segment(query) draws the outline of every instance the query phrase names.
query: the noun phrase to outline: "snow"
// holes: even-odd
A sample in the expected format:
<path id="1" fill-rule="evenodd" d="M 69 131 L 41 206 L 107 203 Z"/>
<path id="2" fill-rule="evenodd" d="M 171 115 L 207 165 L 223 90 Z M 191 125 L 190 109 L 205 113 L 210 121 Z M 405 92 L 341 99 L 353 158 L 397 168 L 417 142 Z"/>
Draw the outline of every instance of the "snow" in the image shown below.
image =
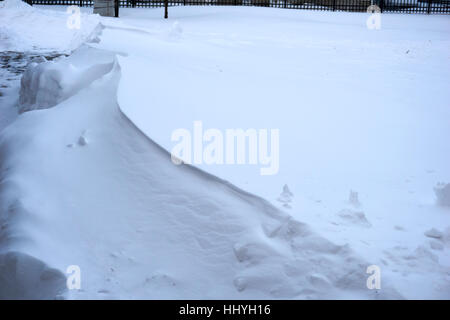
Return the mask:
<path id="1" fill-rule="evenodd" d="M 41 63 L 31 63 L 21 78 L 21 85 L 19 101 L 19 111 L 24 112 L 36 109 L 52 107 L 72 96 L 82 89 L 89 86 L 92 82 L 111 70 L 112 66 L 111 59 L 111 54 L 103 53 L 99 53 L 92 57 L 82 50 L 73 53 L 74 58 L 72 63 L 64 60 L 58 61 L 45 61 Z"/>
<path id="2" fill-rule="evenodd" d="M 95 28 L 100 28 L 98 15 L 87 14 L 82 12 L 80 17 L 82 21 L 79 29 L 71 29 L 67 27 L 67 20 L 70 16 L 66 11 L 65 6 L 62 11 L 46 10 L 30 6 L 21 0 L 6 0 L 0 2 L 0 112 L 0 130 L 12 122 L 16 118 L 17 113 L 14 107 L 18 95 L 20 75 L 29 63 L 37 63 L 46 59 L 50 60 L 57 59 L 58 56 L 69 53 L 80 46 L 84 41 L 89 40 L 89 35 L 96 35 Z"/>
<path id="3" fill-rule="evenodd" d="M 443 206 L 450 206 L 450 183 L 445 184 L 441 182 L 436 185 L 434 189 L 437 199 L 438 203 Z"/>
<path id="4" fill-rule="evenodd" d="M 111 71 L 77 94 L 50 109 L 24 113 L 14 124 L 4 130 L 1 143 L 2 151 L 9 148 L 3 161 L 3 168 L 7 168 L 8 190 L 19 189 L 18 193 L 1 200 L 4 212 L 13 206 L 17 221 L 6 226 L 5 233 L 9 246 L 61 270 L 75 262 L 82 269 L 84 279 L 83 292 L 70 292 L 70 298 L 270 298 L 371 297 L 375 294 L 356 284 L 365 282 L 365 264 L 346 246 L 335 245 L 311 231 L 309 227 L 291 218 L 262 199 L 247 193 L 217 178 L 190 167 L 172 165 L 169 155 L 140 132 L 121 112 L 115 100 L 115 92 L 120 73 L 119 65 L 115 64 Z M 318 287 L 314 285 L 316 273 L 326 277 L 325 285 Z M 396 292 L 388 287 L 380 297 L 397 297 Z M 336 263 L 344 267 L 339 270 L 329 270 L 329 265 Z M 92 56 L 97 50 L 84 47 L 79 50 L 90 50 Z M 76 54 L 66 60 L 76 59 Z M 309 265 L 311 272 L 304 272 Z M 13 150 L 17 144 L 21 150 Z M 44 180 L 45 188 L 39 187 Z"/>
<path id="5" fill-rule="evenodd" d="M 99 16 L 82 12 L 80 17 L 82 22 L 79 29 L 75 28 L 68 28 L 67 21 L 70 15 L 65 12 L 50 10 L 43 10 L 39 8 L 32 7 L 20 0 L 5 0 L 0 3 L 0 51 L 51 51 L 53 50 L 70 52 L 75 49 L 87 39 L 99 22 Z"/>
<path id="6" fill-rule="evenodd" d="M 6 45 L 17 50 L 72 52 L 70 56 L 31 64 L 23 75 L 17 105 L 20 115 L 0 133 L 0 226 L 0 298 L 189 298 L 278 298 L 301 299 L 450 298 L 450 214 L 448 205 L 450 112 L 447 80 L 450 72 L 448 50 L 450 44 L 448 16 L 383 15 L 380 31 L 366 29 L 367 14 L 339 13 L 232 7 L 170 7 L 170 20 L 161 19 L 162 10 L 121 9 L 121 19 L 102 18 L 83 12 L 82 30 L 46 28 L 25 29 L 27 16 L 35 16 L 36 25 L 63 23 L 68 16 L 58 8 L 30 8 L 7 0 L 0 14 L 15 23 L 0 25 Z M 280 129 L 280 165 L 278 174 L 261 176 L 258 165 L 173 165 L 169 152 L 172 148 L 171 132 L 182 127 L 191 130 L 195 120 L 202 120 L 204 128 Z M 62 275 L 71 264 L 81 266 L 82 290 L 65 290 Z M 366 267 L 375 264 L 382 269 L 382 290 L 368 290 Z M 17 270 L 30 276 L 25 279 L 13 278 Z"/>

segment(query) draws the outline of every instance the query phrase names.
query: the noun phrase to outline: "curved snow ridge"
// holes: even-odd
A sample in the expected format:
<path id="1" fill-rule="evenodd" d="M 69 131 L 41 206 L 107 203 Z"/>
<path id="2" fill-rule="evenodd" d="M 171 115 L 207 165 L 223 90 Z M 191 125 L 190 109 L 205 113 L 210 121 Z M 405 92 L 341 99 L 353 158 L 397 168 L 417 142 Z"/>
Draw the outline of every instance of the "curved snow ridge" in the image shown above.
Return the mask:
<path id="1" fill-rule="evenodd" d="M 158 145 L 137 128 L 122 112 L 117 102 L 117 89 L 120 84 L 120 65 L 102 50 L 84 47 L 71 56 L 56 63 L 57 68 L 68 68 L 86 53 L 91 57 L 100 56 L 97 61 L 111 60 L 108 68 L 102 63 L 87 70 L 109 71 L 49 109 L 27 112 L 2 132 L 0 139 L 1 160 L 0 217 L 2 224 L 0 240 L 0 268 L 5 276 L 0 278 L 1 295 L 12 298 L 53 298 L 61 296 L 68 298 L 282 298 L 400 298 L 384 279 L 383 289 L 376 292 L 366 289 L 368 263 L 359 258 L 347 245 L 339 246 L 314 233 L 309 226 L 294 219 L 268 202 L 210 174 L 188 165 L 175 166 L 170 159 L 170 153 Z M 72 264 L 81 268 L 81 290 L 65 290 L 62 274 Z M 47 89 L 64 88 L 59 78 L 53 77 Z M 31 277 L 12 278 L 20 270 Z M 29 259 L 36 263 L 20 263 Z"/>
<path id="2" fill-rule="evenodd" d="M 234 279 L 233 284 L 237 291 L 241 292 L 247 289 L 265 292 L 272 298 L 334 298 L 338 297 L 357 298 L 401 298 L 399 294 L 388 286 L 382 294 L 378 292 L 372 294 L 364 288 L 367 276 L 364 272 L 369 264 L 363 261 L 353 253 L 348 245 L 336 245 L 313 232 L 309 226 L 294 219 L 289 215 L 275 207 L 268 201 L 236 186 L 229 182 L 191 165 L 183 163 L 184 170 L 192 173 L 202 181 L 215 184 L 220 189 L 225 188 L 235 199 L 247 203 L 258 212 L 259 225 L 264 232 L 265 237 L 264 241 L 246 240 L 236 241 L 232 246 L 235 257 L 244 268 Z M 118 106 L 122 115 L 136 131 L 161 151 L 170 163 L 170 152 L 155 142 L 136 126 Z M 330 270 L 337 261 L 341 270 Z M 275 247 L 281 244 L 284 247 L 280 250 Z M 292 283 L 293 279 L 297 282 L 293 287 Z M 343 294 L 339 290 L 348 291 Z"/>
<path id="3" fill-rule="evenodd" d="M 40 63 L 34 62 L 30 63 L 21 78 L 21 82 L 18 106 L 19 113 L 37 109 L 44 109 L 52 107 L 72 96 L 82 89 L 87 87 L 94 81 L 111 71 L 114 61 L 114 53 L 99 49 L 93 57 L 89 56 L 89 52 L 90 45 L 99 41 L 99 37 L 105 27 L 102 23 L 97 23 L 96 27 L 83 39 L 82 44 L 76 46 L 78 48 L 71 53 L 71 59 L 60 59 L 48 61 L 43 56 Z"/>

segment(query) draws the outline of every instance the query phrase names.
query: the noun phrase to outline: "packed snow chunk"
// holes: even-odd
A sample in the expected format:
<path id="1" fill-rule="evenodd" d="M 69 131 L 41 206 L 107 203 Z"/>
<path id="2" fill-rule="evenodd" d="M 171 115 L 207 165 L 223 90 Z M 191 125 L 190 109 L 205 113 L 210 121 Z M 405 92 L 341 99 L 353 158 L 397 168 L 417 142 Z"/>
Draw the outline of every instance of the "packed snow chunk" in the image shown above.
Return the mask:
<path id="1" fill-rule="evenodd" d="M 444 184 L 446 183 L 438 183 L 435 187 L 434 189 L 437 199 L 438 204 L 442 206 L 449 206 L 450 208 L 450 183 Z"/>
<path id="2" fill-rule="evenodd" d="M 349 194 L 349 203 L 354 206 L 356 207 L 360 206 L 360 204 L 358 196 L 358 192 L 351 190 Z"/>
<path id="3" fill-rule="evenodd" d="M 19 102 L 19 111 L 20 113 L 36 109 L 43 109 L 52 107 L 65 100 L 84 88 L 88 86 L 94 81 L 110 71 L 113 65 L 114 57 L 111 53 L 104 53 L 98 54 L 100 50 L 91 48 L 86 46 L 81 46 L 69 59 L 64 57 L 57 61 L 47 61 L 40 63 L 31 63 L 21 78 L 21 84 Z M 90 52 L 93 58 L 85 60 Z"/>
<path id="4" fill-rule="evenodd" d="M 349 206 L 339 211 L 337 214 L 341 221 L 341 223 L 350 226 L 357 226 L 367 228 L 373 227 L 366 217 L 364 212 L 359 208 L 361 204 L 359 200 L 358 192 L 350 190 L 348 201 Z M 333 222 L 338 225 L 340 224 Z"/>
<path id="5" fill-rule="evenodd" d="M 287 208 L 291 208 L 291 205 L 293 194 L 290 190 L 286 183 L 283 187 L 283 190 L 277 200 L 282 203 L 283 207 Z"/>
<path id="6" fill-rule="evenodd" d="M 51 68 L 56 65 L 52 62 L 44 62 L 42 63 L 31 63 L 21 78 L 21 85 L 19 103 L 19 111 L 22 112 L 28 111 L 34 109 L 38 109 L 52 107 L 62 100 L 63 92 L 64 90 L 61 85 L 63 73 L 59 72 L 58 68 Z"/>
<path id="7" fill-rule="evenodd" d="M 3 3 L 0 3 L 0 9 L 11 9 L 20 10 L 24 12 L 31 11 L 32 11 L 33 8 L 28 4 L 25 2 L 21 0 L 4 0 Z"/>
<path id="8" fill-rule="evenodd" d="M 7 252 L 0 255 L 0 300 L 7 299 L 56 299 L 61 298 L 66 289 L 66 278 L 64 274 L 58 270 L 50 268 L 43 262 L 33 257 L 23 253 L 17 252 Z"/>
<path id="9" fill-rule="evenodd" d="M 69 12 L 50 10 L 32 7 L 20 0 L 5 0 L 0 3 L 0 46 L 0 50 L 7 51 L 35 51 L 38 49 L 49 51 L 59 51 L 69 52 L 80 46 L 83 42 L 95 39 L 96 35 L 99 31 L 98 27 L 100 19 L 99 15 L 88 14 L 81 12 L 79 16 Z M 30 21 L 32 21 L 32 27 L 30 27 Z"/>
<path id="10" fill-rule="evenodd" d="M 78 141 L 78 145 L 82 146 L 86 146 L 88 143 L 88 141 L 86 135 L 87 135 L 87 131 L 85 130 L 79 138 Z"/>

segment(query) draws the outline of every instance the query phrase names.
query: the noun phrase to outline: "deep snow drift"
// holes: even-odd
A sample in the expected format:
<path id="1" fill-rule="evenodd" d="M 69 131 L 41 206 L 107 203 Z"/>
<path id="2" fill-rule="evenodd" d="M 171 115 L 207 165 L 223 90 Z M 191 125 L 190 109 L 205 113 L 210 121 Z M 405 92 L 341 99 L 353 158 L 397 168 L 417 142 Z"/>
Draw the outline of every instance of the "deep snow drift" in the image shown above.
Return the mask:
<path id="1" fill-rule="evenodd" d="M 120 77 L 120 66 L 111 60 L 109 72 L 86 88 L 53 108 L 36 112 L 27 112 L 3 132 L 1 143 L 4 188 L 1 211 L 8 214 L 3 232 L 2 250 L 25 253 L 60 270 L 71 264 L 80 265 L 83 277 L 83 290 L 69 296 L 83 298 L 302 298 L 400 297 L 388 287 L 378 294 L 364 288 L 368 263 L 357 257 L 347 245 L 336 245 L 315 234 L 308 226 L 293 219 L 264 200 L 249 194 L 217 178 L 187 166 L 177 167 L 172 164 L 169 154 L 146 137 L 122 114 L 116 101 L 115 90 Z M 68 59 L 74 68 L 86 54 L 94 56 L 103 52 L 83 47 Z M 15 268 L 1 269 L 3 280 L 15 273 Z M 3 281 L 1 294 L 7 295 L 12 284 Z M 36 265 L 31 263 L 25 272 Z M 339 264 L 339 269 L 330 268 Z"/>
<path id="2" fill-rule="evenodd" d="M 254 8 L 186 8 L 171 9 L 178 22 L 159 20 L 159 10 L 122 10 L 122 20 L 106 19 L 85 36 L 86 43 L 68 57 L 31 66 L 22 78 L 18 108 L 23 112 L 14 123 L 2 131 L 0 141 L 0 254 L 0 297 L 75 298 L 449 298 L 449 231 L 448 186 L 436 182 L 450 180 L 447 166 L 449 151 L 441 134 L 448 134 L 448 93 L 443 90 L 448 73 L 448 36 L 441 31 L 449 22 L 441 17 L 418 17 L 431 31 L 406 38 L 415 17 L 387 16 L 387 30 L 364 42 L 365 15 L 300 12 Z M 214 128 L 280 128 L 289 147 L 280 149 L 281 173 L 265 180 L 252 169 L 220 166 L 201 167 L 215 176 L 188 165 L 175 166 L 170 159 L 170 132 L 176 128 L 189 126 L 198 118 Z M 416 143 L 417 151 L 428 154 L 404 170 L 409 174 L 433 161 L 433 171 L 409 180 L 406 191 L 401 188 L 405 172 L 397 172 L 403 161 L 402 152 L 417 159 L 412 145 L 383 159 L 384 155 L 410 140 L 411 134 L 401 119 L 416 120 L 427 116 L 428 123 L 413 133 L 435 143 L 432 149 Z M 364 99 L 377 80 L 355 87 L 368 68 L 400 91 L 386 91 L 379 105 Z M 81 290 L 65 290 L 64 275 L 69 264 L 81 267 Z M 382 269 L 382 290 L 368 290 L 366 268 L 375 263 Z M 427 89 L 435 94 L 435 104 L 422 113 L 424 98 L 415 91 L 419 76 L 425 77 Z M 426 55 L 435 67 L 429 74 L 426 67 L 412 69 L 404 48 L 414 48 L 412 64 Z M 370 140 L 372 150 L 360 148 Z M 437 45 L 421 43 L 430 37 Z M 383 57 L 368 53 L 369 46 Z M 389 109 L 390 121 L 382 120 Z M 332 140 L 328 130 L 339 137 Z M 385 145 L 394 136 L 395 144 Z M 368 158 L 374 169 L 368 170 Z M 28 277 L 14 277 L 18 272 Z"/>

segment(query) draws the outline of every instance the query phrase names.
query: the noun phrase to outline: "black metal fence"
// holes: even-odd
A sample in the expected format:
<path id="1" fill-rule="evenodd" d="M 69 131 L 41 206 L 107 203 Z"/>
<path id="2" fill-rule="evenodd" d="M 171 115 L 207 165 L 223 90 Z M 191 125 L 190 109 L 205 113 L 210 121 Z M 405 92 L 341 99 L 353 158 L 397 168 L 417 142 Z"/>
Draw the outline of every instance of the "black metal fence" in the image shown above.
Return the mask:
<path id="1" fill-rule="evenodd" d="M 169 6 L 186 6 L 190 5 L 205 6 L 248 6 L 269 7 L 291 9 L 307 9 L 312 10 L 335 11 L 367 12 L 369 6 L 376 5 L 380 8 L 381 12 L 415 13 L 436 14 L 450 14 L 450 0 L 169 0 Z M 93 0 L 24 0 L 29 3 L 43 5 L 68 5 L 93 6 Z M 164 7 L 164 0 L 119 0 L 119 7 Z"/>

